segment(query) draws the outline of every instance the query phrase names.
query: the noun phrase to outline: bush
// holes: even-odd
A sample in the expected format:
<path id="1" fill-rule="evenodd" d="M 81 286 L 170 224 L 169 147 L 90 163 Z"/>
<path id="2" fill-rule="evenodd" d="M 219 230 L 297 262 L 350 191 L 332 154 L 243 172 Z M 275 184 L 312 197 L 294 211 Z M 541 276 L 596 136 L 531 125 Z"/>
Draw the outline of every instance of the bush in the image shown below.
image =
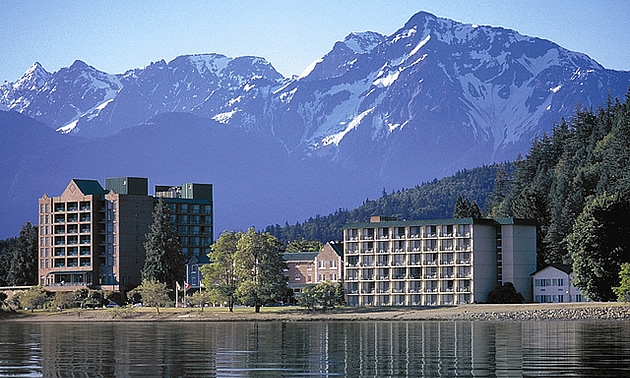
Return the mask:
<path id="1" fill-rule="evenodd" d="M 525 302 L 523 295 L 517 292 L 515 288 L 511 282 L 506 282 L 501 286 L 499 286 L 489 293 L 487 299 L 486 303 L 493 304 L 521 304 Z"/>

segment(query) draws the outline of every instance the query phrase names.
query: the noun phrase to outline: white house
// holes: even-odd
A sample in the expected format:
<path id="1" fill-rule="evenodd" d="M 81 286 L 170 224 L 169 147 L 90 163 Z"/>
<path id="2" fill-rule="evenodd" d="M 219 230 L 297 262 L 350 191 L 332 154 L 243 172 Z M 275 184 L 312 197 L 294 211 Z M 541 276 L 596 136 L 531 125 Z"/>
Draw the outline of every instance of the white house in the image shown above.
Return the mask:
<path id="1" fill-rule="evenodd" d="M 572 284 L 573 276 L 571 265 L 556 264 L 552 264 L 533 273 L 533 294 L 534 302 L 543 303 L 583 302 L 587 299 L 582 295 L 579 289 L 575 288 Z"/>

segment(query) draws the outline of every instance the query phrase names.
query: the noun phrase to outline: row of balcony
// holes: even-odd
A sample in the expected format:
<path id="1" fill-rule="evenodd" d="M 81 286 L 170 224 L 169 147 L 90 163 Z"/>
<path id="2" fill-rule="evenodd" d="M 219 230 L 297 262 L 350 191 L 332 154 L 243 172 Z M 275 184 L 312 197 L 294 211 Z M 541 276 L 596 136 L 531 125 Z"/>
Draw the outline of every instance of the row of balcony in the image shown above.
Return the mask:
<path id="1" fill-rule="evenodd" d="M 442 294 L 465 293 L 471 293 L 471 287 L 451 287 L 447 288 L 413 288 L 407 289 L 401 288 L 379 289 L 348 290 L 347 295 L 354 295 L 361 294 L 365 295 L 376 294 L 419 294 L 423 293 L 430 294 Z"/>
<path id="2" fill-rule="evenodd" d="M 385 235 L 372 236 L 362 235 L 349 236 L 345 241 L 363 241 L 386 240 L 402 240 L 425 239 L 450 238 L 471 238 L 471 232 L 463 233 L 456 233 L 436 233 L 414 234 L 395 234 L 390 236 L 389 234 Z"/>
<path id="3" fill-rule="evenodd" d="M 91 206 L 89 201 L 83 201 L 79 203 L 75 202 L 63 203 L 55 203 L 53 208 L 55 213 L 66 212 L 73 212 L 82 211 L 91 211 Z"/>
<path id="4" fill-rule="evenodd" d="M 434 247 L 412 248 L 378 249 L 362 249 L 356 248 L 354 249 L 350 248 L 347 250 L 347 254 L 381 254 L 404 253 L 414 253 L 427 252 L 431 253 L 446 252 L 470 252 L 471 250 L 470 244 L 466 246 L 452 246 Z"/>
<path id="5" fill-rule="evenodd" d="M 436 274 L 414 275 L 413 274 L 391 275 L 384 275 L 380 276 L 376 275 L 359 277 L 360 276 L 349 276 L 344 279 L 347 281 L 379 281 L 402 280 L 427 280 L 450 279 L 468 279 L 472 277 L 472 273 L 469 272 L 456 273 L 458 274 L 452 273 L 444 274 L 440 275 Z"/>
<path id="6" fill-rule="evenodd" d="M 360 262 L 356 263 L 346 262 L 345 265 L 347 267 L 379 267 L 416 266 L 442 266 L 465 265 L 470 265 L 470 260 L 460 260 L 458 261 L 451 260 L 447 261 L 440 261 L 438 264 L 438 261 L 427 261 L 423 262 L 419 261 L 410 261 L 406 263 L 405 261 L 381 262 L 383 261 L 371 262 Z"/>

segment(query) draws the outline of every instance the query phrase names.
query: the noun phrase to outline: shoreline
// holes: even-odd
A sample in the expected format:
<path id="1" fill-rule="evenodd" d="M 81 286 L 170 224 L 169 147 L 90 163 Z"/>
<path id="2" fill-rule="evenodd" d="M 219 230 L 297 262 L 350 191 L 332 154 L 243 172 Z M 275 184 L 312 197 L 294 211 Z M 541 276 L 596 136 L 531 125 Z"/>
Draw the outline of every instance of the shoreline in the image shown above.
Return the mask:
<path id="1" fill-rule="evenodd" d="M 502 305 L 496 304 L 473 304 L 456 306 L 422 307 L 344 307 L 322 312 L 310 312 L 298 307 L 263 307 L 258 315 L 252 308 L 237 307 L 232 314 L 225 308 L 206 308 L 202 311 L 197 308 L 160 308 L 160 314 L 153 308 L 126 309 L 128 308 L 87 310 L 73 309 L 60 311 L 46 310 L 38 310 L 34 312 L 20 311 L 13 313 L 0 313 L 1 322 L 213 322 L 266 321 L 294 322 L 305 321 L 533 321 L 537 320 L 550 321 L 607 320 L 630 320 L 630 304 L 622 303 L 583 302 L 579 303 Z"/>

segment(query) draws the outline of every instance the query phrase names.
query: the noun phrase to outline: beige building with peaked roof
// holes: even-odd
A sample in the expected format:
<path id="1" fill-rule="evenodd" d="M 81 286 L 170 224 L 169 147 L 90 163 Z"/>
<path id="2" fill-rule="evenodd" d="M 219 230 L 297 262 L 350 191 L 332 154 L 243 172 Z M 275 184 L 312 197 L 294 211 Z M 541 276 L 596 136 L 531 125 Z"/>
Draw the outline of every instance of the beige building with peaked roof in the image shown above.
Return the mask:
<path id="1" fill-rule="evenodd" d="M 51 197 L 45 194 L 39 201 L 39 284 L 50 290 L 73 290 L 80 287 L 91 287 L 106 290 L 126 290 L 139 284 L 146 254 L 144 245 L 152 220 L 152 212 L 158 199 L 163 198 L 168 204 L 173 222 L 177 227 L 183 253 L 189 260 L 200 261 L 192 258 L 207 255 L 213 240 L 213 215 L 212 186 L 208 184 L 184 184 L 180 186 L 156 186 L 155 196 L 148 195 L 148 179 L 135 177 L 107 178 L 105 190 L 98 181 L 73 179 L 59 197 Z M 186 272 L 192 276 L 185 279 L 189 282 L 198 282 L 198 269 L 187 267 Z"/>

